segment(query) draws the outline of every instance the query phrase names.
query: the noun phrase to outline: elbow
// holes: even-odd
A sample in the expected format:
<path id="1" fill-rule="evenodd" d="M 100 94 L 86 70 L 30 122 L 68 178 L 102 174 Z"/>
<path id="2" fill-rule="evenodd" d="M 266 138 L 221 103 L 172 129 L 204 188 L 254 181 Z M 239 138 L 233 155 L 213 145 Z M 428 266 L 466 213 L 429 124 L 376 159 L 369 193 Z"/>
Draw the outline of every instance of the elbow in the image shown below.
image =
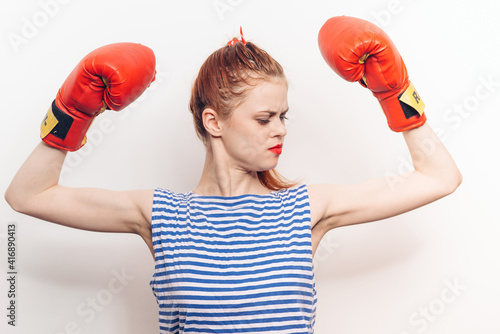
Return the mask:
<path id="1" fill-rule="evenodd" d="M 455 185 L 455 190 L 460 186 L 463 180 L 463 178 L 462 174 L 458 171 L 457 180 L 456 187 Z"/>
<path id="2" fill-rule="evenodd" d="M 11 208 L 15 211 L 20 213 L 24 213 L 24 209 L 22 203 L 24 202 L 19 194 L 17 194 L 10 186 L 5 193 L 4 198 Z"/>
<path id="3" fill-rule="evenodd" d="M 443 185 L 444 191 L 444 195 L 446 196 L 451 194 L 457 190 L 457 189 L 461 184 L 463 180 L 463 177 L 461 173 L 457 170 L 455 172 L 448 175 L 445 179 L 444 186 Z"/>

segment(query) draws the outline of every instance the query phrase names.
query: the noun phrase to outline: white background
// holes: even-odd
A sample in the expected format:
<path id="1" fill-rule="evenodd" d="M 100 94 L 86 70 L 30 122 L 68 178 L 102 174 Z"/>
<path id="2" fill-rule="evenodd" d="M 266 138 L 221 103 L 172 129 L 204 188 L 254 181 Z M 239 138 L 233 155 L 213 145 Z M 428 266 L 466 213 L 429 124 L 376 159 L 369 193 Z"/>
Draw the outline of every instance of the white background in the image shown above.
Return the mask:
<path id="1" fill-rule="evenodd" d="M 383 221 L 330 231 L 321 244 L 315 262 L 319 297 L 316 333 L 367 334 L 500 333 L 499 312 L 500 283 L 499 164 L 500 33 L 500 2 L 455 0 L 299 1 L 230 0 L 182 1 L 25 0 L 4 2 L 0 7 L 1 36 L 0 41 L 2 112 L 0 138 L 1 169 L 0 192 L 4 192 L 18 168 L 39 141 L 39 125 L 62 82 L 83 56 L 99 46 L 122 41 L 139 42 L 154 49 L 158 66 L 157 81 L 135 104 L 119 114 L 107 111 L 93 125 L 87 146 L 67 159 L 61 181 L 64 185 L 124 189 L 166 187 L 178 192 L 191 191 L 198 182 L 204 158 L 204 148 L 196 136 L 187 107 L 191 85 L 205 57 L 236 35 L 241 24 L 247 39 L 264 48 L 283 65 L 290 83 L 289 100 L 291 109 L 287 140 L 278 168 L 286 177 L 308 183 L 352 183 L 408 170 L 409 157 L 401 134 L 391 132 L 375 98 L 358 84 L 345 82 L 326 66 L 317 48 L 317 32 L 329 17 L 340 15 L 356 16 L 376 23 L 390 35 L 405 60 L 411 79 L 426 104 L 429 124 L 438 132 L 462 171 L 464 182 L 453 195 L 415 211 Z M 142 240 L 138 236 L 87 232 L 66 228 L 15 213 L 4 201 L 0 201 L 1 271 L 6 274 L 6 225 L 13 221 L 18 227 L 17 327 L 6 326 L 7 275 L 1 274 L 1 325 L 10 333 L 157 333 L 157 305 L 148 284 L 153 271 L 153 260 Z M 127 277 L 120 286 L 113 277 L 120 272 Z"/>

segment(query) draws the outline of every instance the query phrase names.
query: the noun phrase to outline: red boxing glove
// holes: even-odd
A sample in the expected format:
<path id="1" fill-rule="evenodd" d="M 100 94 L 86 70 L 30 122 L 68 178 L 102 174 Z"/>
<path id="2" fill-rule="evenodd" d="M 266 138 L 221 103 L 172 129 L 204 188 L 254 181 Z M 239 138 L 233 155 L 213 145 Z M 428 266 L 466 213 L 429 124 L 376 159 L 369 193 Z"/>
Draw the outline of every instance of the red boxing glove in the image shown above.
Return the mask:
<path id="1" fill-rule="evenodd" d="M 70 151 L 76 151 L 85 144 L 87 131 L 95 117 L 106 109 L 118 111 L 123 109 L 138 98 L 155 79 L 155 57 L 153 51 L 149 48 L 140 44 L 130 43 L 117 43 L 104 46 L 93 51 L 83 58 L 67 78 L 59 90 L 53 103 L 41 125 L 41 137 L 44 142 L 54 147 Z"/>
<path id="2" fill-rule="evenodd" d="M 426 121 L 424 110 L 425 105 L 409 80 L 406 67 L 397 49 L 385 32 L 375 25 L 367 21 L 351 17 L 341 16 L 328 19 L 320 30 L 318 37 L 319 47 L 323 57 L 330 67 L 339 75 L 346 80 L 352 82 L 356 81 L 371 90 L 374 96 L 378 99 L 387 119 L 389 127 L 394 131 L 399 132 L 406 131 L 423 125 Z"/>

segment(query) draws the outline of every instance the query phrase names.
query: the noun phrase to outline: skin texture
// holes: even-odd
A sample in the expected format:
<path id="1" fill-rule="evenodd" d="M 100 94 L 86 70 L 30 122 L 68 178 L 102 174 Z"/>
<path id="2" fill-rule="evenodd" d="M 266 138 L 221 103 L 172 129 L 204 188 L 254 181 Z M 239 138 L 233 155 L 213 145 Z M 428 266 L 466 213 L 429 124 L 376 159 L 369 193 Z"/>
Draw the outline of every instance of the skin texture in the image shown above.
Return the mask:
<path id="1" fill-rule="evenodd" d="M 391 184 L 384 177 L 353 185 L 323 184 L 307 185 L 311 207 L 312 244 L 314 252 L 325 233 L 334 228 L 379 220 L 406 212 L 432 202 L 453 192 L 462 181 L 462 176 L 449 153 L 429 126 L 425 125 L 402 133 L 413 159 L 414 171 L 399 176 Z M 207 145 L 205 164 L 199 183 L 193 191 L 199 195 L 232 196 L 244 194 L 265 194 L 271 192 L 261 185 L 257 177 L 257 171 L 272 169 L 278 165 L 279 155 L 270 151 L 271 147 L 284 142 L 286 134 L 285 117 L 288 107 L 286 82 L 278 80 L 262 81 L 250 91 L 245 101 L 236 108 L 229 119 L 220 119 L 216 111 L 207 108 L 203 114 L 204 124 L 210 135 Z M 151 214 L 153 190 L 114 191 L 92 188 L 69 188 L 58 184 L 61 169 L 67 152 L 40 143 L 22 165 L 5 194 L 5 198 L 14 210 L 51 222 L 75 228 L 94 231 L 136 233 L 142 237 L 152 252 L 151 229 Z M 283 150 L 286 154 L 286 144 Z"/>

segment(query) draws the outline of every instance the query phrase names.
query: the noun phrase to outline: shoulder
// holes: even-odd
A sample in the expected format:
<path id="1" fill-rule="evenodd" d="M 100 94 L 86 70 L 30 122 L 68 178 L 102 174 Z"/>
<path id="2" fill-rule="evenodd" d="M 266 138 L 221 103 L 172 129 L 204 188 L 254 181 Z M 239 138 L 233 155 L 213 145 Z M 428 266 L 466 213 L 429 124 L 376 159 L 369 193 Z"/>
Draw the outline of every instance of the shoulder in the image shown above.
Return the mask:
<path id="1" fill-rule="evenodd" d="M 175 202 L 180 200 L 189 198 L 193 197 L 194 194 L 191 192 L 186 192 L 182 193 L 176 192 L 166 188 L 158 187 L 154 189 L 152 193 L 153 203 L 160 202 Z"/>
<path id="2" fill-rule="evenodd" d="M 291 187 L 282 189 L 278 191 L 274 191 L 270 194 L 275 200 L 279 200 L 288 205 L 295 203 L 309 202 L 309 196 L 307 186 L 304 184 L 300 184 Z"/>
<path id="3" fill-rule="evenodd" d="M 176 192 L 170 189 L 158 187 L 153 190 L 151 198 L 153 198 L 149 208 L 150 216 L 152 212 L 154 217 L 154 211 L 169 211 L 176 210 L 180 207 L 187 207 L 189 203 L 193 204 L 196 200 L 197 195 L 195 195 L 192 191 L 186 192 Z"/>
<path id="4" fill-rule="evenodd" d="M 314 227 L 318 223 L 326 218 L 328 213 L 333 205 L 341 201 L 341 195 L 345 186 L 336 184 L 314 184 L 312 185 L 307 185 L 307 191 L 309 196 L 311 209 L 311 226 Z"/>
<path id="5" fill-rule="evenodd" d="M 303 184 L 299 184 L 289 188 L 285 188 L 275 192 L 276 194 L 286 196 L 302 196 L 307 195 L 308 190 L 307 189 L 307 185 Z"/>

